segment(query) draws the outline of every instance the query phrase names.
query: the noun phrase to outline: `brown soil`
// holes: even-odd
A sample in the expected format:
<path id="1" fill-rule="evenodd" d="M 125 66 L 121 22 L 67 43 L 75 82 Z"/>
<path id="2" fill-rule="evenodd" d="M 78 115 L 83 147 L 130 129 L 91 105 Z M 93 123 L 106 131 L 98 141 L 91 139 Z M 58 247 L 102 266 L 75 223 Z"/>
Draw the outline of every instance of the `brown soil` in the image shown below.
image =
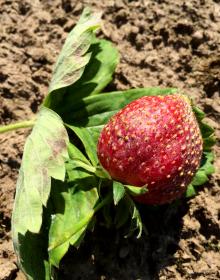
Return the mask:
<path id="1" fill-rule="evenodd" d="M 154 86 L 171 86 L 180 88 L 194 98 L 207 114 L 209 123 L 216 128 L 216 136 L 220 136 L 220 97 L 220 2 L 216 0 L 171 1 L 167 0 L 108 0 L 104 1 L 36 0 L 0 0 L 0 116 L 1 124 L 6 124 L 20 120 L 33 117 L 46 93 L 51 74 L 52 66 L 67 34 L 75 24 L 84 5 L 89 5 L 98 10 L 102 10 L 104 24 L 99 36 L 112 40 L 120 52 L 121 60 L 113 81 L 107 90 Z M 71 250 L 62 263 L 59 279 L 106 279 L 110 280 L 187 279 L 209 280 L 220 279 L 220 168 L 220 148 L 216 145 L 216 173 L 194 199 L 182 200 L 174 206 L 165 206 L 155 210 L 144 208 L 144 220 L 149 233 L 138 240 L 134 238 L 124 239 L 122 235 L 113 229 L 107 230 L 100 227 L 91 235 L 86 236 L 86 240 L 79 251 Z M 24 279 L 16 264 L 16 260 L 12 246 L 10 221 L 16 182 L 25 139 L 29 132 L 21 130 L 0 136 L 1 149 L 0 160 L 0 280 Z"/>

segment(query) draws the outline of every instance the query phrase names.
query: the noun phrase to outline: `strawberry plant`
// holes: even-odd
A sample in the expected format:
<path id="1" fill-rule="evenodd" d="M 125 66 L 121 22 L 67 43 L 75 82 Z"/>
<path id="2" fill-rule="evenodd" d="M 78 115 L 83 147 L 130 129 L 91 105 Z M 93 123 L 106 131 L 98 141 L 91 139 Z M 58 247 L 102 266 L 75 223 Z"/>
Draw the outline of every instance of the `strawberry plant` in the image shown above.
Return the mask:
<path id="1" fill-rule="evenodd" d="M 138 203 L 158 205 L 171 202 L 184 196 L 189 197 L 196 194 L 196 188 L 208 181 L 208 176 L 214 172 L 212 147 L 214 144 L 213 129 L 204 122 L 205 114 L 187 97 L 176 88 L 142 88 L 111 92 L 102 92 L 111 80 L 119 59 L 118 53 L 114 46 L 108 41 L 96 38 L 95 31 L 100 27 L 100 15 L 85 9 L 78 23 L 68 36 L 55 65 L 48 93 L 35 120 L 32 120 L 0 127 L 0 133 L 23 127 L 34 127 L 26 141 L 17 186 L 12 221 L 12 231 L 14 247 L 20 266 L 27 278 L 33 280 L 56 279 L 56 272 L 61 260 L 71 246 L 79 247 L 87 231 L 92 229 L 98 222 L 96 212 L 102 212 L 107 224 L 109 214 L 115 215 L 111 218 L 117 228 L 130 224 L 128 234 L 135 232 L 137 237 L 141 236 L 143 226 L 138 208 Z M 114 214 L 108 210 L 114 206 Z"/>

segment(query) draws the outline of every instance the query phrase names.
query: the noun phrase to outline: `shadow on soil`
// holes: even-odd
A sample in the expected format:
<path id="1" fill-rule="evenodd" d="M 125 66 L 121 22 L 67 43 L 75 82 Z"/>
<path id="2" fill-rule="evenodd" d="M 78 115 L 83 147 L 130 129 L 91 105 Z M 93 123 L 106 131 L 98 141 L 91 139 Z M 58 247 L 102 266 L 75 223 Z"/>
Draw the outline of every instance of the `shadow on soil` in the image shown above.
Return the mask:
<path id="1" fill-rule="evenodd" d="M 158 207 L 152 207 L 140 206 L 140 210 L 143 221 L 147 231 L 143 233 L 140 239 L 134 237 L 124 238 L 124 234 L 123 230 L 117 230 L 113 228 L 107 229 L 100 225 L 96 226 L 94 232 L 87 234 L 85 240 L 79 250 L 71 248 L 68 253 L 64 258 L 61 264 L 58 279 L 69 280 L 96 280 L 100 279 L 104 280 L 133 280 L 137 279 L 142 280 L 155 280 L 159 279 L 159 273 L 162 268 L 169 266 L 175 263 L 174 255 L 178 248 L 178 244 L 182 227 L 182 219 L 188 210 L 188 205 L 186 200 L 182 200 L 169 205 Z"/>

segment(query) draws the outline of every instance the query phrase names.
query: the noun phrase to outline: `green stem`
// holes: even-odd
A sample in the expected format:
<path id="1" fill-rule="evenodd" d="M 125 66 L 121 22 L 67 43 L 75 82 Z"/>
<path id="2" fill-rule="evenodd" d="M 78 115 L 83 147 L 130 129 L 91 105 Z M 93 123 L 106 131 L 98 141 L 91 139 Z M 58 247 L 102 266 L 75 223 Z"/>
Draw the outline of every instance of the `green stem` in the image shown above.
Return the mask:
<path id="1" fill-rule="evenodd" d="M 94 173 L 96 172 L 96 168 L 91 165 L 87 164 L 88 163 L 83 161 L 83 160 L 73 157 L 72 159 L 74 163 L 77 163 L 79 167 L 81 167 L 89 172 Z"/>
<path id="2" fill-rule="evenodd" d="M 0 127 L 0 134 L 3 133 L 19 129 L 24 128 L 33 127 L 33 126 L 35 123 L 35 119 L 33 119 L 31 120 L 23 121 L 7 125 L 1 126 Z"/>
<path id="3" fill-rule="evenodd" d="M 89 222 L 93 216 L 94 212 L 95 211 L 92 211 L 89 213 L 75 225 L 74 230 L 72 232 L 65 234 L 64 232 L 64 235 L 59 237 L 57 241 L 56 239 L 56 242 L 51 244 L 48 249 L 48 251 L 50 251 L 62 245 L 67 241 L 74 235 L 84 228 Z"/>
<path id="4" fill-rule="evenodd" d="M 98 205 L 94 208 L 94 212 L 96 212 L 101 208 L 107 204 L 112 201 L 112 193 L 109 193 Z"/>
<path id="5" fill-rule="evenodd" d="M 86 217 L 85 217 L 79 222 L 75 225 L 74 231 L 61 237 L 61 239 L 57 239 L 56 243 L 50 245 L 50 246 L 48 249 L 48 251 L 50 251 L 56 248 L 61 245 L 62 245 L 74 235 L 87 226 L 94 215 L 97 211 L 108 203 L 112 200 L 112 194 L 110 193 L 98 204 L 97 205 L 90 213 L 88 213 Z"/>

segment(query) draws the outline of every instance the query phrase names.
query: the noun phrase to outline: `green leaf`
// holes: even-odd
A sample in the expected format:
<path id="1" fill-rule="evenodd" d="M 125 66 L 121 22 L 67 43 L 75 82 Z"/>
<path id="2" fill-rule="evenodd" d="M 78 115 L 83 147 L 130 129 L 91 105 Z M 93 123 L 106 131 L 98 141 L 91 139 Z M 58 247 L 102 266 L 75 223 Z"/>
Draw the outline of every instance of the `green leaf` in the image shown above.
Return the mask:
<path id="1" fill-rule="evenodd" d="M 77 100 L 87 96 L 96 94 L 102 91 L 108 84 L 112 80 L 112 76 L 119 61 L 119 55 L 117 49 L 113 47 L 112 43 L 103 39 L 95 39 L 92 44 L 88 52 L 91 53 L 91 58 L 85 69 L 85 70 L 81 78 L 75 83 L 67 88 L 67 92 L 64 97 L 62 104 L 58 109 L 60 114 L 69 115 L 72 111 L 71 107 L 73 103 Z"/>
<path id="2" fill-rule="evenodd" d="M 70 143 L 68 145 L 68 151 L 69 157 L 70 159 L 77 158 L 88 164 L 90 164 L 89 160 L 84 156 L 84 155 L 74 144 Z"/>
<path id="3" fill-rule="evenodd" d="M 115 181 L 113 181 L 113 195 L 114 203 L 116 206 L 123 197 L 124 197 L 125 193 L 125 189 L 122 183 Z"/>
<path id="4" fill-rule="evenodd" d="M 133 196 L 136 196 L 145 194 L 148 190 L 146 185 L 141 187 L 134 186 L 128 185 L 124 185 L 125 188 L 128 192 L 129 193 Z"/>
<path id="5" fill-rule="evenodd" d="M 82 75 L 84 71 L 85 67 L 88 63 L 92 54 L 88 52 L 89 48 L 94 39 L 94 32 L 100 25 L 100 21 L 101 13 L 93 13 L 89 8 L 85 8 L 77 24 L 73 30 L 69 34 L 62 49 L 55 65 L 52 78 L 49 89 L 49 94 L 44 101 L 44 105 L 51 108 L 55 108 L 59 103 L 62 99 L 62 95 L 66 92 L 62 90 L 58 91 L 76 82 Z"/>
<path id="6" fill-rule="evenodd" d="M 199 169 L 195 175 L 191 183 L 188 187 L 186 193 L 186 197 L 190 197 L 196 194 L 196 190 L 198 186 L 202 185 L 209 180 L 208 175 L 210 175 L 214 172 L 214 168 L 213 164 L 214 156 L 212 152 L 211 151 L 212 148 L 215 143 L 214 134 L 214 129 L 204 122 L 203 119 L 205 118 L 205 114 L 202 110 L 197 107 L 193 105 L 192 106 L 193 110 L 198 121 L 201 133 L 203 140 L 203 152 L 201 164 Z"/>
<path id="7" fill-rule="evenodd" d="M 213 174 L 215 170 L 213 165 L 214 155 L 212 152 L 205 152 L 203 155 L 203 157 L 200 168 L 199 169 L 193 179 L 192 184 L 194 186 L 198 186 L 203 184 L 208 181 L 208 177 L 206 176 Z"/>
<path id="8" fill-rule="evenodd" d="M 195 175 L 191 183 L 187 188 L 186 195 L 186 197 L 190 197 L 195 195 L 196 194 L 196 190 L 199 186 L 204 184 L 205 183 L 209 180 L 208 175 L 209 175 L 213 174 L 215 170 L 213 165 L 214 155 L 212 152 L 204 152 L 200 167 L 199 169 Z"/>
<path id="9" fill-rule="evenodd" d="M 81 241 L 86 229 L 88 226 L 95 212 L 94 208 L 99 198 L 98 196 L 97 189 L 91 185 L 91 180 L 87 181 L 83 180 L 77 185 L 75 185 L 71 188 L 66 185 L 67 184 L 57 182 L 56 188 L 53 188 L 54 191 L 52 195 L 52 199 L 56 214 L 53 217 L 49 232 L 49 259 L 51 264 L 57 267 L 59 266 L 59 262 L 67 251 L 70 245 L 78 246 L 79 242 Z"/>
<path id="10" fill-rule="evenodd" d="M 198 121 L 199 125 L 203 140 L 203 148 L 204 152 L 208 152 L 211 151 L 212 148 L 216 142 L 214 135 L 214 129 L 204 122 L 202 121 L 205 117 L 205 113 L 200 109 L 194 105 L 192 105 L 193 110 Z"/>
<path id="11" fill-rule="evenodd" d="M 47 208 L 44 208 L 43 215 L 43 223 L 41 227 L 40 233 L 32 233 L 28 231 L 23 235 L 19 233 L 18 238 L 20 246 L 19 251 L 19 266 L 23 271 L 28 279 L 31 280 L 39 279 L 40 280 L 49 280 L 56 276 L 56 271 L 52 268 L 50 268 L 48 260 L 48 253 L 47 249 L 48 245 L 48 230 L 51 220 L 51 211 L 52 213 L 51 205 L 48 200 Z"/>
<path id="12" fill-rule="evenodd" d="M 201 185 L 208 181 L 208 178 L 205 172 L 205 171 L 200 170 L 198 171 L 197 172 L 194 178 L 193 177 L 192 185 L 197 186 Z"/>
<path id="13" fill-rule="evenodd" d="M 111 176 L 109 174 L 102 166 L 98 164 L 96 168 L 95 175 L 100 178 L 103 179 L 111 179 Z"/>
<path id="14" fill-rule="evenodd" d="M 212 152 L 204 152 L 203 157 L 199 171 L 200 170 L 205 171 L 206 175 L 210 175 L 215 172 L 215 169 L 213 165 L 214 157 L 214 153 Z"/>
<path id="15" fill-rule="evenodd" d="M 47 252 L 46 247 L 47 249 L 47 241 L 46 243 L 47 238 L 43 237 L 42 234 L 37 234 L 31 233 L 28 231 L 23 235 L 19 234 L 18 237 L 19 243 L 21 244 L 20 248 L 20 252 L 19 265 L 23 270 L 25 274 L 29 280 L 36 280 L 34 279 L 43 280 L 50 280 L 50 274 L 49 264 L 47 260 L 48 259 Z"/>
<path id="16" fill-rule="evenodd" d="M 77 165 L 77 160 L 75 163 L 74 159 L 81 160 L 84 164 L 89 165 L 89 167 L 93 168 L 95 167 L 92 167 L 90 162 L 89 161 L 84 155 L 74 144 L 70 143 L 69 143 L 68 147 L 68 151 L 70 159 L 66 164 L 67 178 L 67 182 L 72 182 L 79 179 L 93 176 L 94 175 L 84 169 L 79 167 L 79 165 Z M 92 171 L 94 172 L 95 169 Z"/>
<path id="17" fill-rule="evenodd" d="M 51 183 L 51 177 L 55 178 L 59 180 L 64 180 L 65 176 L 65 165 L 64 161 L 68 158 L 67 148 L 68 138 L 67 133 L 61 119 L 55 112 L 43 107 L 39 114 L 35 125 L 25 144 L 22 162 L 16 188 L 16 194 L 12 218 L 12 233 L 15 251 L 25 273 L 29 273 L 29 264 L 21 260 L 31 258 L 32 258 L 33 263 L 36 262 L 32 269 L 34 275 L 38 269 L 39 271 L 43 268 L 38 266 L 40 261 L 32 257 L 32 252 L 26 248 L 26 239 L 30 237 L 32 243 L 29 245 L 40 249 L 34 253 L 37 254 L 41 254 L 41 249 L 37 244 L 41 241 L 39 236 L 31 235 L 33 233 L 39 233 L 42 224 L 43 204 L 45 207 L 50 193 Z"/>
<path id="18" fill-rule="evenodd" d="M 203 138 L 206 138 L 212 135 L 213 135 L 214 131 L 214 129 L 207 124 L 206 123 L 200 122 L 199 124 L 201 133 Z"/>
<path id="19" fill-rule="evenodd" d="M 188 186 L 186 192 L 186 197 L 188 198 L 193 196 L 196 195 L 196 191 L 193 185 L 191 184 L 189 185 Z"/>
<path id="20" fill-rule="evenodd" d="M 35 233 L 39 232 L 42 222 L 42 205 L 46 205 L 50 191 L 51 181 L 50 183 L 51 177 L 55 178 L 59 180 L 64 180 L 65 176 L 65 166 L 64 162 L 68 157 L 67 148 L 68 138 L 67 133 L 59 116 L 54 112 L 49 109 L 43 107 L 40 112 L 35 125 L 25 144 L 21 168 L 17 185 L 17 191 L 15 201 L 15 206 L 13 216 L 13 224 L 14 230 L 23 234 L 28 230 Z"/>
<path id="21" fill-rule="evenodd" d="M 132 221 L 131 220 L 131 225 L 128 236 L 132 235 L 134 231 L 138 230 L 137 237 L 138 238 L 140 238 L 142 233 L 143 227 L 143 226 L 140 214 L 138 209 L 133 200 L 128 196 L 126 196 L 127 206 L 131 215 Z"/>
<path id="22" fill-rule="evenodd" d="M 69 182 L 74 182 L 83 178 L 86 178 L 93 177 L 93 174 L 92 174 L 86 170 L 82 168 L 80 168 L 73 162 L 75 161 L 70 161 L 66 163 L 66 167 L 67 175 L 66 182 L 71 183 Z"/>
<path id="23" fill-rule="evenodd" d="M 205 117 L 205 113 L 199 108 L 194 105 L 192 107 L 195 115 L 198 121 L 200 121 Z"/>
<path id="24" fill-rule="evenodd" d="M 85 162 L 79 159 L 75 158 L 74 159 L 69 161 L 69 162 L 72 166 L 73 169 L 82 169 L 88 172 L 95 174 L 96 170 L 97 169 L 90 164 L 91 163 L 87 164 L 87 162 Z"/>
<path id="25" fill-rule="evenodd" d="M 107 93 L 103 93 L 99 95 L 95 95 L 86 97 L 81 100 L 76 100 L 72 104 L 71 111 L 72 113 L 63 118 L 65 119 L 66 123 L 80 125 L 84 127 L 88 127 L 99 126 L 104 124 L 108 121 L 111 116 L 128 104 L 134 100 L 144 96 L 161 95 L 165 95 L 174 93 L 178 90 L 174 89 L 148 88 L 141 88 L 137 89 L 132 89 L 124 91 L 119 91 Z"/>
<path id="26" fill-rule="evenodd" d="M 215 145 L 216 141 L 214 137 L 210 136 L 211 137 L 205 138 L 203 140 L 203 150 L 206 152 L 211 151 L 213 146 Z"/>
<path id="27" fill-rule="evenodd" d="M 93 166 L 97 166 L 98 162 L 98 160 L 96 152 L 96 145 L 90 131 L 82 127 L 79 127 L 71 125 L 67 125 L 79 138 L 83 144 L 85 148 L 85 150 Z"/>

